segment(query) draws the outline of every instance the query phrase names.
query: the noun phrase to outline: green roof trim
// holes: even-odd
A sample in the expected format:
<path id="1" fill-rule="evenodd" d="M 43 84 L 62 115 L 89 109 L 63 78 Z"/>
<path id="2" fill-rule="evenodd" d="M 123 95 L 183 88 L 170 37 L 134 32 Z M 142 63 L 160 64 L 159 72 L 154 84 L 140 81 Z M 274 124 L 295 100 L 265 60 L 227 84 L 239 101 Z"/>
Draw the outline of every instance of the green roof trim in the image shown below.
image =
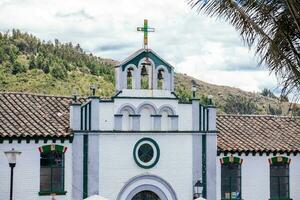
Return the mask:
<path id="1" fill-rule="evenodd" d="M 137 55 L 123 64 L 122 65 L 122 71 L 124 71 L 126 66 L 130 64 L 136 65 L 137 67 L 141 59 L 144 59 L 142 58 L 147 57 L 151 59 L 154 63 L 156 68 L 161 65 L 165 66 L 171 74 L 172 66 L 164 61 L 156 55 L 151 51 L 147 52 L 145 51 L 143 51 Z"/>

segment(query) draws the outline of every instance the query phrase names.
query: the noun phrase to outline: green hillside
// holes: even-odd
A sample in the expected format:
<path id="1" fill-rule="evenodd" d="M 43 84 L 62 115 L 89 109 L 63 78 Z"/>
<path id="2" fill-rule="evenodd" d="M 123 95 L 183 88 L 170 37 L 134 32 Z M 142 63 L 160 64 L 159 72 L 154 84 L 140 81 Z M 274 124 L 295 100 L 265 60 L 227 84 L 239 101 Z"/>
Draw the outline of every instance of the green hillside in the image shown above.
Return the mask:
<path id="1" fill-rule="evenodd" d="M 0 33 L 0 92 L 23 92 L 38 93 L 58 95 L 71 95 L 74 91 L 83 96 L 88 96 L 90 93 L 90 85 L 94 83 L 97 87 L 97 95 L 108 97 L 114 93 L 114 66 L 116 61 L 99 57 L 85 53 L 79 44 L 75 45 L 68 43 L 62 43 L 55 39 L 54 42 L 45 42 L 28 33 L 23 33 L 18 30 L 14 30 L 9 33 Z M 246 92 L 236 88 L 222 86 L 212 85 L 182 74 L 176 74 L 175 82 L 176 86 L 176 92 L 183 102 L 191 98 L 191 80 L 195 81 L 198 89 L 197 96 L 204 104 L 208 101 L 207 96 L 213 95 L 215 104 L 219 107 L 219 112 L 226 113 L 255 114 L 288 114 L 299 115 L 300 113 L 298 106 L 292 106 L 286 101 L 282 102 L 269 91 L 262 94 Z"/>

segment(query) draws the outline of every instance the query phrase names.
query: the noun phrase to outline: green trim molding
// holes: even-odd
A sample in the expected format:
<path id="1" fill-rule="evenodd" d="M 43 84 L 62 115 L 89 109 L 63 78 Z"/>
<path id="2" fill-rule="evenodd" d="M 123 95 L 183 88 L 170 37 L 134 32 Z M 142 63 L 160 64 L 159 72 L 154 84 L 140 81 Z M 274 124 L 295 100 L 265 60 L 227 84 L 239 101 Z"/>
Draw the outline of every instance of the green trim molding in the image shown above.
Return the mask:
<path id="1" fill-rule="evenodd" d="M 160 157 L 160 150 L 158 145 L 156 141 L 150 138 L 143 138 L 139 140 L 135 145 L 133 151 L 133 156 L 135 161 L 138 166 L 145 169 L 149 169 L 154 167 L 158 162 Z M 146 165 L 142 164 L 136 156 L 136 153 L 139 149 L 136 148 L 138 147 L 140 143 L 145 142 L 145 141 L 149 143 L 153 144 L 156 150 L 157 154 L 154 161 L 151 165 Z"/>
<path id="2" fill-rule="evenodd" d="M 221 158 L 220 161 L 221 164 L 233 164 L 231 163 L 237 164 L 241 164 L 243 163 L 243 159 L 239 158 L 240 157 L 235 157 L 231 155 L 231 156 Z"/>
<path id="3" fill-rule="evenodd" d="M 290 158 L 281 156 L 277 156 L 277 157 L 270 158 L 268 159 L 270 164 L 271 166 L 271 164 L 282 163 L 290 164 L 291 160 Z M 279 200 L 286 200 L 284 199 L 278 199 Z M 274 199 L 274 200 L 278 200 L 276 199 Z"/>
<path id="4" fill-rule="evenodd" d="M 172 66 L 171 65 L 160 58 L 155 54 L 151 51 L 142 51 L 134 57 L 129 60 L 126 62 L 122 64 L 122 71 L 124 71 L 127 65 L 132 64 L 138 67 L 139 61 L 146 57 L 150 58 L 154 63 L 156 68 L 161 65 L 165 66 L 170 74 L 172 70 Z"/>
<path id="5" fill-rule="evenodd" d="M 50 145 L 46 145 L 39 147 L 40 154 L 41 153 L 45 153 L 53 151 L 65 153 L 67 151 L 67 147 L 60 145 L 52 144 Z"/>
<path id="6" fill-rule="evenodd" d="M 54 192 L 39 192 L 38 194 L 41 196 L 51 196 L 54 195 L 52 196 L 61 195 L 66 195 L 67 191 L 58 191 Z"/>
<path id="7" fill-rule="evenodd" d="M 290 198 L 270 198 L 272 199 L 268 199 L 271 200 L 294 200 Z"/>
<path id="8" fill-rule="evenodd" d="M 242 200 L 244 199 L 236 198 L 229 198 L 227 199 L 223 198 L 220 200 Z"/>

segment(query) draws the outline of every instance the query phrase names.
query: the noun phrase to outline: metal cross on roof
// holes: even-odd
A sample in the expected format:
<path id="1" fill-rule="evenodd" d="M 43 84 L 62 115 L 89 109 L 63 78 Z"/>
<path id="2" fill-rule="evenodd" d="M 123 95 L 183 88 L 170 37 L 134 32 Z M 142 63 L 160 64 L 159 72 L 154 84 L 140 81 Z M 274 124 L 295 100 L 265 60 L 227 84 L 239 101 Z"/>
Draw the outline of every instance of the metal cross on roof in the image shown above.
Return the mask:
<path id="1" fill-rule="evenodd" d="M 148 49 L 148 32 L 153 32 L 156 30 L 153 28 L 149 28 L 148 25 L 148 20 L 146 19 L 144 19 L 144 25 L 143 27 L 139 27 L 138 26 L 137 31 L 141 31 L 144 32 L 144 49 Z"/>

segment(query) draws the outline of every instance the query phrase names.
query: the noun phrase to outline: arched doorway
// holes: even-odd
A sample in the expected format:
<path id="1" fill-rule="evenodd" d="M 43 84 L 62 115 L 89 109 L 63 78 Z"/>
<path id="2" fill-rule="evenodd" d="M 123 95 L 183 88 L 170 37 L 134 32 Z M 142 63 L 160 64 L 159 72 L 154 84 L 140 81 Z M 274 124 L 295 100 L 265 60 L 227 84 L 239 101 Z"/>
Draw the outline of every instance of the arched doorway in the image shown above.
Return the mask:
<path id="1" fill-rule="evenodd" d="M 117 200 L 178 200 L 174 190 L 173 189 L 170 184 L 158 176 L 146 174 L 134 177 L 127 182 L 121 190 L 119 194 L 118 195 Z"/>
<path id="2" fill-rule="evenodd" d="M 140 192 L 133 197 L 132 200 L 161 200 L 154 192 L 150 191 L 142 191 Z"/>

